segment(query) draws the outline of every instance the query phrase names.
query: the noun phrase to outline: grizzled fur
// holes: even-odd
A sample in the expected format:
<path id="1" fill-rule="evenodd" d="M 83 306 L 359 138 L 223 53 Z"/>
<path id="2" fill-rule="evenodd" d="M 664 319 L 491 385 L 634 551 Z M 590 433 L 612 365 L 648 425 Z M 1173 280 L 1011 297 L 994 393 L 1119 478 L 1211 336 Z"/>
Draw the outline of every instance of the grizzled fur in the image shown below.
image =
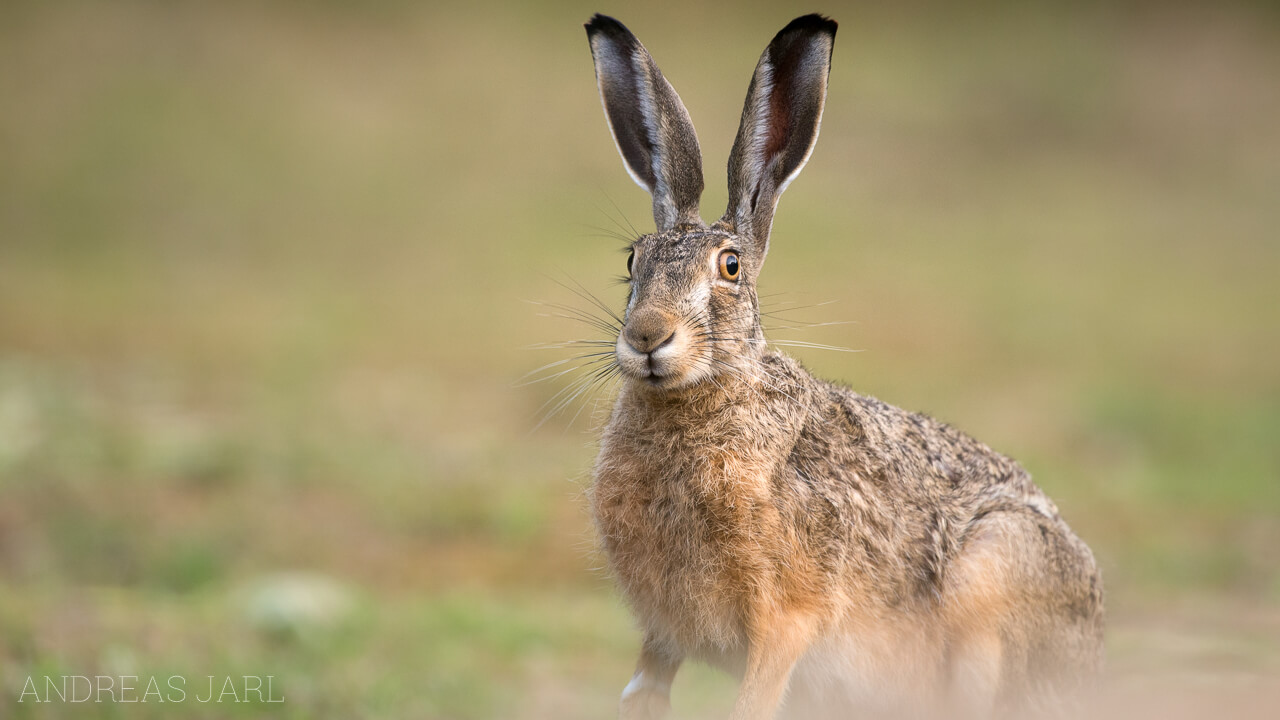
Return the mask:
<path id="1" fill-rule="evenodd" d="M 624 718 L 656 718 L 666 710 L 670 682 L 685 657 L 711 662 L 743 677 L 733 718 L 770 718 L 782 704 L 794 716 L 982 717 L 1057 712 L 1096 672 L 1102 660 L 1102 586 L 1094 558 L 1019 464 L 943 423 L 812 377 L 797 362 L 765 348 L 755 287 L 777 198 L 805 161 L 817 135 L 835 23 L 808 15 L 785 28 L 765 51 L 753 79 L 730 166 L 734 185 L 726 217 L 708 227 L 696 220 L 697 193 L 680 187 L 682 171 L 654 180 L 668 168 L 688 168 L 697 139 L 654 136 L 618 138 L 626 162 L 643 147 L 647 173 L 632 171 L 642 185 L 662 185 L 679 206 L 654 211 L 661 231 L 634 242 L 629 301 L 616 352 L 625 381 L 603 435 L 590 501 L 604 553 L 645 634 L 636 674 L 622 697 Z M 674 91 L 661 104 L 645 99 L 653 86 L 627 77 L 599 79 L 606 112 L 640 112 L 626 124 L 630 132 L 692 126 Z M 599 75 L 619 66 L 657 69 L 643 47 L 618 22 L 598 15 L 587 27 Z M 740 263 L 736 278 L 721 269 L 727 252 Z M 619 106 L 619 86 L 636 94 Z"/>

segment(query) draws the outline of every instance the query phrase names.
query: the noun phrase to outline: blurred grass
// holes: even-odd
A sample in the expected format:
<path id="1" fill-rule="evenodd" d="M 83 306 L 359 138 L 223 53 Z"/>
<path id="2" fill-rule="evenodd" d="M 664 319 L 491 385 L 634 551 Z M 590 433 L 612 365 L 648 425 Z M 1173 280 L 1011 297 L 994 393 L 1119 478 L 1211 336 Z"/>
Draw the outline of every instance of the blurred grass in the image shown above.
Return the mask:
<path id="1" fill-rule="evenodd" d="M 532 429 L 555 386 L 512 387 L 519 375 L 554 358 L 524 347 L 577 334 L 522 300 L 577 301 L 552 278 L 568 276 L 616 302 L 617 225 L 649 228 L 648 200 L 623 173 L 599 111 L 580 23 L 601 7 L 572 2 L 541 5 L 11 2 L 0 8 L 0 686 L 0 716 L 61 717 L 66 707 L 12 703 L 29 674 L 277 675 L 288 701 L 282 706 L 177 706 L 190 717 L 606 717 L 629 673 L 637 637 L 595 560 L 580 492 L 592 459 L 591 407 Z M 1280 666 L 1280 288 L 1280 22 L 1267 5 L 989 5 L 963 11 L 928 4 L 824 9 L 842 22 L 819 151 L 781 205 L 762 291 L 788 319 L 857 322 L 775 335 L 864 349 L 860 354 L 797 352 L 815 371 L 902 406 L 932 412 L 1025 462 L 1101 558 L 1110 592 L 1112 666 L 1117 676 L 1215 672 L 1275 679 Z M 616 12 L 643 38 L 692 111 L 707 158 L 706 216 L 724 207 L 723 167 L 752 65 L 772 32 L 808 6 L 753 3 L 727 14 L 710 5 Z M 242 602 L 246 589 L 297 570 L 335 579 L 354 600 L 336 624 L 282 636 L 255 623 Z M 688 715 L 723 713 L 733 684 L 706 670 L 688 669 L 676 685 L 676 705 Z M 172 716 L 173 706 L 81 707 L 104 717 Z"/>

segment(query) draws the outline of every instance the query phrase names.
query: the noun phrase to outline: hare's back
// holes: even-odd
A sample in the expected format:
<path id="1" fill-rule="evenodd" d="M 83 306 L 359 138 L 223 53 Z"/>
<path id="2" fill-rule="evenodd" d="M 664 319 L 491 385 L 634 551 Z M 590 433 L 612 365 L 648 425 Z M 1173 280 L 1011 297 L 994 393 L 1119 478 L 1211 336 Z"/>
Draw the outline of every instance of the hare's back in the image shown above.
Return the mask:
<path id="1" fill-rule="evenodd" d="M 950 561 L 956 556 L 972 526 L 995 508 L 1019 508 L 1055 525 L 1061 523 L 1056 506 L 1033 483 L 1028 473 L 1016 462 L 966 434 L 927 415 L 907 411 L 835 384 L 811 379 L 809 413 L 791 453 L 774 478 L 774 500 L 784 515 L 790 517 L 830 575 L 863 578 L 887 600 L 895 603 L 911 596 L 936 597 Z M 795 361 L 779 356 L 772 371 L 775 377 L 785 372 L 805 373 Z"/>

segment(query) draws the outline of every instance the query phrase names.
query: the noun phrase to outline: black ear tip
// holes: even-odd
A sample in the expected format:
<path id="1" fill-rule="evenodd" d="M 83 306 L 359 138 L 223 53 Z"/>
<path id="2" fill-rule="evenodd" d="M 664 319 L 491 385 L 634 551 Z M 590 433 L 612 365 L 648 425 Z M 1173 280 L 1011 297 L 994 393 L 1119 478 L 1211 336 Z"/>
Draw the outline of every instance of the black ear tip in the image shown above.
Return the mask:
<path id="1" fill-rule="evenodd" d="M 600 13 L 596 13 L 592 17 L 584 26 L 589 36 L 593 36 L 598 33 L 604 33 L 615 37 L 622 36 L 628 36 L 632 34 L 618 20 Z"/>
<path id="2" fill-rule="evenodd" d="M 833 19 L 815 13 L 795 18 L 778 34 L 780 36 L 795 32 L 814 33 L 827 33 L 834 38 L 839 24 Z"/>

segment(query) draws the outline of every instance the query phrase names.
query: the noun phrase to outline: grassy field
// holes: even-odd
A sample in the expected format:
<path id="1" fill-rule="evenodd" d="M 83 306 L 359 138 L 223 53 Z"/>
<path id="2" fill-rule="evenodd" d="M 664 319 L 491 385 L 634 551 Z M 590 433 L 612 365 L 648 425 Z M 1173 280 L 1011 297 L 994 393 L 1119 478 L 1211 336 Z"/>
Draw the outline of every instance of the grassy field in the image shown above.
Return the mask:
<path id="1" fill-rule="evenodd" d="M 519 385 L 521 375 L 562 355 L 529 347 L 582 333 L 530 301 L 585 304 L 560 284 L 577 282 L 615 304 L 625 260 L 617 234 L 652 228 L 647 196 L 626 177 L 601 116 L 582 24 L 595 10 L 617 13 L 645 42 L 688 105 L 707 157 L 706 216 L 725 205 L 723 169 L 752 67 L 772 33 L 811 5 L 682 3 L 679 13 L 584 4 L 356 4 L 318 3 L 7 2 L 0 7 L 0 717 L 571 718 L 608 717 L 630 673 L 638 637 L 596 558 L 581 496 L 607 391 L 538 425 L 542 406 L 563 384 Z M 1217 8 L 991 5 L 965 12 L 918 3 L 894 10 L 822 6 L 841 23 L 822 135 L 810 164 L 782 202 L 761 290 L 786 323 L 853 321 L 773 335 L 860 349 L 859 353 L 795 351 L 814 371 L 896 404 L 933 413 L 1023 461 L 1099 556 L 1109 589 L 1109 695 L 1117 709 L 1163 697 L 1160 716 L 1246 717 L 1280 700 L 1280 13 L 1261 4 Z M 284 703 L 19 704 L 29 676 L 184 676 L 273 676 Z M 673 691 L 680 717 L 724 716 L 734 685 L 707 669 L 689 668 Z"/>

